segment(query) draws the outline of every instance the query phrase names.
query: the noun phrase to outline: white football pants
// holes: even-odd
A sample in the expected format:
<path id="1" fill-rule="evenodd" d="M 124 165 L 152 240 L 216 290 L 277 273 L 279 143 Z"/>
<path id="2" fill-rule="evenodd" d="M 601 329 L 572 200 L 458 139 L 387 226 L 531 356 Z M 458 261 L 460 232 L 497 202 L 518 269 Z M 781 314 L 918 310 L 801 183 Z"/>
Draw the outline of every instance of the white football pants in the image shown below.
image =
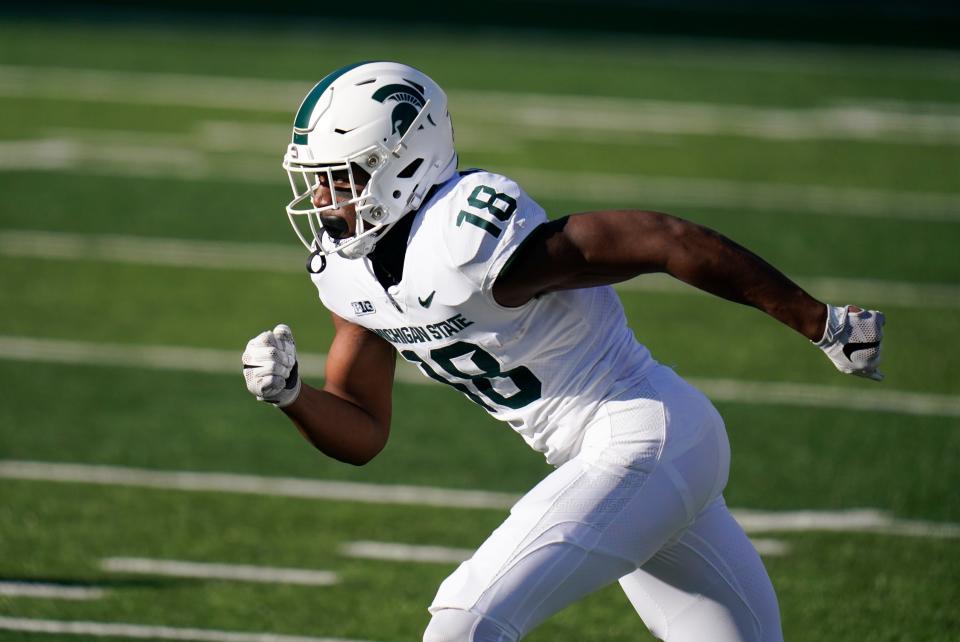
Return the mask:
<path id="1" fill-rule="evenodd" d="M 725 506 L 722 495 L 729 471 L 729 446 L 721 417 L 706 398 L 667 367 L 658 366 L 634 390 L 602 405 L 597 418 L 586 429 L 580 450 L 518 501 L 505 522 L 490 535 L 473 556 L 443 582 L 429 610 L 433 616 L 424 635 L 424 642 L 515 642 L 553 614 L 586 595 L 617 580 L 653 635 L 668 642 L 780 642 L 782 638 L 776 595 L 758 554 Z"/>

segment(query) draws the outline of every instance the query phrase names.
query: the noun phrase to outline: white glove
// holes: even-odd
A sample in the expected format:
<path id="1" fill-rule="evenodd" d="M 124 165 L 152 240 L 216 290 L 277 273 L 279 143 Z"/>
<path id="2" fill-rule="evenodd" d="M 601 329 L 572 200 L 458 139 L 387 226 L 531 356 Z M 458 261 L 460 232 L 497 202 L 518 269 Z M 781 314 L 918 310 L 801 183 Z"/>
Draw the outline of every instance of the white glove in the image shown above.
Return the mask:
<path id="1" fill-rule="evenodd" d="M 827 305 L 827 320 L 823 338 L 814 344 L 823 350 L 839 371 L 880 381 L 884 376 L 877 370 L 881 357 L 881 344 L 885 319 L 883 313 L 871 310 L 862 310 L 855 306 L 848 305 L 841 307 Z"/>
<path id="2" fill-rule="evenodd" d="M 250 340 L 242 356 L 243 370 L 247 388 L 258 400 L 269 402 L 281 408 L 288 406 L 298 397 L 301 386 L 299 375 L 295 344 L 291 330 L 286 324 L 279 324 L 271 331 L 266 331 Z"/>

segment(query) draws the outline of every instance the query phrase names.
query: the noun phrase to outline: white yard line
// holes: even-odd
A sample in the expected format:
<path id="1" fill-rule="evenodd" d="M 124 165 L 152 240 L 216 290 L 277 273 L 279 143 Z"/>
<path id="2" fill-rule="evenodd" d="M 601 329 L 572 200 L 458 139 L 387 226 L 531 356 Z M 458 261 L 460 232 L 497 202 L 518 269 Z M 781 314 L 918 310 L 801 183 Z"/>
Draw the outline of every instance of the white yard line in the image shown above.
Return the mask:
<path id="1" fill-rule="evenodd" d="M 109 261 L 135 264 L 248 270 L 304 274 L 308 254 L 291 234 L 291 244 L 213 242 L 168 238 L 158 238 L 112 235 L 91 235 L 23 230 L 1 230 L 0 235 L 0 255 L 32 258 Z"/>
<path id="2" fill-rule="evenodd" d="M 781 540 L 765 538 L 750 538 L 752 544 L 760 555 L 766 557 L 770 557 L 786 555 L 790 550 L 789 544 Z"/>
<path id="3" fill-rule="evenodd" d="M 4 96 L 156 106 L 175 106 L 252 111 L 291 112 L 309 89 L 310 81 L 284 81 L 237 77 L 208 76 L 188 74 L 139 72 L 38 66 L 0 65 L 0 95 Z"/>
<path id="4" fill-rule="evenodd" d="M 287 635 L 264 632 L 235 632 L 207 629 L 182 628 L 154 625 L 144 625 L 125 623 L 50 620 L 6 617 L 0 616 L 0 630 L 61 635 L 71 635 L 188 641 L 199 642 L 364 642 L 340 638 Z"/>
<path id="5" fill-rule="evenodd" d="M 0 256 L 49 259 L 107 261 L 146 265 L 264 271 L 282 273 L 303 273 L 307 255 L 295 242 L 282 244 L 211 241 L 114 235 L 97 235 L 27 230 L 0 230 Z M 856 299 L 874 305 L 882 304 L 952 308 L 960 308 L 960 286 L 954 285 L 843 278 L 794 276 L 794 280 L 822 298 L 831 299 Z M 626 291 L 702 294 L 702 292 L 664 275 L 645 275 L 618 285 L 619 289 Z"/>
<path id="6" fill-rule="evenodd" d="M 122 467 L 0 460 L 0 478 L 126 486 L 189 491 L 233 493 L 380 504 L 392 504 L 474 509 L 490 509 L 501 510 L 512 505 L 518 499 L 512 494 L 486 491 L 458 490 L 418 486 L 364 484 L 362 483 L 201 472 L 147 470 Z"/>
<path id="7" fill-rule="evenodd" d="M 916 221 L 960 221 L 960 194 L 833 187 L 813 185 L 600 173 L 501 167 L 491 169 L 513 177 L 536 198 L 543 195 L 574 201 L 652 207 L 720 207 L 751 211 L 847 216 Z M 284 179 L 277 160 L 264 157 L 239 157 L 215 158 L 201 150 L 113 143 L 99 143 L 63 138 L 45 138 L 20 141 L 0 141 L 0 170 L 29 170 L 62 171 L 103 176 L 122 176 L 229 182 L 243 181 L 279 185 Z"/>
<path id="8" fill-rule="evenodd" d="M 902 220 L 960 221 L 960 194 L 898 191 L 765 182 L 737 181 L 718 179 L 664 177 L 499 167 L 497 171 L 512 177 L 533 195 L 547 194 L 551 197 L 586 202 L 620 202 L 624 205 L 646 206 L 659 203 L 685 207 L 719 207 L 753 211 L 771 211 L 789 213 L 808 213 L 829 216 L 848 216 Z"/>
<path id="9" fill-rule="evenodd" d="M 960 397 L 945 395 L 892 390 L 887 388 L 871 390 L 840 388 L 807 383 L 771 382 L 697 378 L 689 377 L 690 381 L 716 400 L 741 403 L 833 408 L 925 416 L 960 417 Z M 240 375 L 240 351 L 184 347 L 96 343 L 0 335 L 0 360 L 77 364 L 82 365 L 189 371 Z M 323 377 L 326 354 L 301 353 L 299 357 L 303 376 Z M 435 385 L 431 380 L 421 375 L 413 366 L 403 363 L 397 368 L 397 380 L 405 383 Z"/>
<path id="10" fill-rule="evenodd" d="M 469 549 L 414 545 L 386 542 L 364 541 L 355 541 L 344 544 L 340 550 L 341 555 L 361 559 L 407 562 L 436 563 L 459 563 L 471 558 L 475 550 Z M 750 539 L 760 555 L 771 556 L 785 555 L 789 549 L 787 544 L 777 539 Z"/>
<path id="11" fill-rule="evenodd" d="M 238 493 L 379 504 L 394 504 L 465 509 L 480 509 L 508 510 L 520 497 L 514 494 L 473 490 L 459 490 L 420 486 L 404 486 L 267 477 L 247 475 L 181 471 L 162 471 L 110 466 L 5 460 L 0 460 L 0 479 L 127 486 L 170 490 Z M 960 524 L 895 519 L 886 512 L 870 509 L 826 511 L 766 511 L 733 509 L 733 513 L 747 532 L 777 532 L 822 531 L 867 532 L 907 536 L 951 538 L 960 538 Z"/>
<path id="12" fill-rule="evenodd" d="M 848 139 L 911 143 L 954 144 L 960 141 L 960 115 L 955 111 L 936 110 L 920 113 L 920 105 L 849 103 L 803 108 L 773 107 L 571 95 L 450 90 L 451 112 L 469 124 L 478 121 L 537 129 L 568 131 L 572 129 L 670 134 L 733 135 L 774 139 Z M 309 88 L 309 82 L 246 78 L 7 65 L 0 65 L 0 96 L 149 105 L 165 105 L 290 113 Z"/>
<path id="13" fill-rule="evenodd" d="M 685 378 L 714 400 L 749 404 L 815 407 L 925 416 L 960 417 L 960 397 L 901 391 L 893 389 L 871 390 L 848 388 L 837 388 L 824 385 L 724 379 L 710 379 L 694 377 Z"/>
<path id="14" fill-rule="evenodd" d="M 101 588 L 73 586 L 52 583 L 28 582 L 0 581 L 0 597 L 12 598 L 21 597 L 47 599 L 80 600 L 96 600 L 103 598 L 104 592 Z"/>
<path id="15" fill-rule="evenodd" d="M 931 522 L 919 520 L 895 520 L 886 512 L 874 509 L 857 509 L 830 511 L 820 511 L 810 510 L 778 512 L 743 509 L 737 509 L 732 512 L 746 532 L 805 532 L 809 531 L 864 532 L 942 538 L 960 538 L 960 524 Z"/>
<path id="16" fill-rule="evenodd" d="M 211 563 L 202 563 L 173 560 L 114 557 L 101 560 L 101 568 L 107 571 L 140 574 L 264 583 L 276 583 L 319 586 L 328 586 L 339 582 L 336 574 L 329 571 Z"/>
<path id="17" fill-rule="evenodd" d="M 473 549 L 454 548 L 437 546 L 414 545 L 386 542 L 364 541 L 346 542 L 340 549 L 340 554 L 349 557 L 361 559 L 410 562 L 437 563 L 460 563 L 471 557 L 475 553 Z"/>
<path id="18" fill-rule="evenodd" d="M 0 336 L 0 359 L 10 360 L 128 367 L 213 373 L 241 372 L 242 367 L 239 352 L 198 348 L 90 343 Z M 310 355 L 301 355 L 302 369 L 309 372 L 311 376 L 321 376 L 323 372 L 323 358 L 318 362 Z"/>
<path id="19" fill-rule="evenodd" d="M 908 307 L 917 306 L 940 308 L 960 308 L 960 286 L 954 284 L 889 281 L 874 279 L 864 279 L 791 275 L 793 280 L 818 297 L 827 300 L 859 300 L 870 306 L 891 305 Z M 704 292 L 666 275 L 658 274 L 647 274 L 616 285 L 616 289 L 627 292 L 659 292 L 705 296 Z M 0 232 L 0 254 L 4 253 L 3 242 L 3 232 Z"/>
<path id="20" fill-rule="evenodd" d="M 907 110 L 861 104 L 850 104 L 803 108 L 761 107 L 749 105 L 561 95 L 515 94 L 488 92 L 459 92 L 451 95 L 451 112 L 471 124 L 485 120 L 492 125 L 511 125 L 544 135 L 551 133 L 558 135 L 570 131 L 658 134 L 732 136 L 778 140 L 853 140 L 945 145 L 960 144 L 960 113 L 935 111 L 920 114 L 916 108 Z"/>

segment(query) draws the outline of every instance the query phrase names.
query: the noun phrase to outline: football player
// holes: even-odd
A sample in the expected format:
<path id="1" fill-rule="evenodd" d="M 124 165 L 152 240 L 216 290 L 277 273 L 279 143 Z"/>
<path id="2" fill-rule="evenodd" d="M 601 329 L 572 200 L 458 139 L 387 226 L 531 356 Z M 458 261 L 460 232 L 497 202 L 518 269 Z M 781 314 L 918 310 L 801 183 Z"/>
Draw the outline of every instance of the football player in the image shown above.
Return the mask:
<path id="1" fill-rule="evenodd" d="M 440 587 L 431 606 L 425 642 L 514 642 L 570 603 L 617 580 L 653 635 L 670 642 L 774 642 L 782 639 L 777 599 L 759 556 L 726 507 L 722 496 L 729 470 L 729 446 L 722 419 L 706 397 L 651 355 L 633 336 L 611 284 L 645 273 L 662 272 L 711 293 L 761 310 L 815 343 L 842 372 L 879 380 L 882 313 L 819 302 L 758 256 L 714 231 L 666 214 L 642 210 L 594 211 L 549 220 L 543 209 L 510 178 L 480 170 L 458 171 L 447 98 L 438 85 L 415 68 L 392 62 L 367 62 L 340 68 L 319 81 L 300 104 L 284 163 L 295 195 L 285 210 L 309 254 L 308 271 L 336 326 L 322 389 L 301 382 L 292 330 L 282 324 L 251 339 L 242 357 L 248 391 L 281 409 L 317 449 L 339 460 L 361 465 L 380 453 L 388 438 L 396 353 L 436 381 L 453 387 L 507 425 L 557 468 L 514 505 L 506 521 Z"/>

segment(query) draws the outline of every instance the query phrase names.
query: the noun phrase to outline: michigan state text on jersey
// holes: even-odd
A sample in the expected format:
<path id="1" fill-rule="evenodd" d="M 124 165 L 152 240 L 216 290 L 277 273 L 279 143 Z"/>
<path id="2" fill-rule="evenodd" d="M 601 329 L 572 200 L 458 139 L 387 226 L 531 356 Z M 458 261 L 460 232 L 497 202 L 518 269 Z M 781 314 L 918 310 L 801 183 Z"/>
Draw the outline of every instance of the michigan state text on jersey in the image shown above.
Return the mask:
<path id="1" fill-rule="evenodd" d="M 336 326 L 322 389 L 300 381 L 292 330 L 283 324 L 250 340 L 242 358 L 249 392 L 281 408 L 316 448 L 342 461 L 363 465 L 381 451 L 389 435 L 396 354 L 416 365 L 425 376 L 452 387 L 517 432 L 557 468 L 518 502 L 502 525 L 438 588 L 424 642 L 501 642 L 518 640 L 567 604 L 617 581 L 643 622 L 656 637 L 671 642 L 782 641 L 777 599 L 761 560 L 723 502 L 730 452 L 722 419 L 706 397 L 650 355 L 634 337 L 611 284 L 647 272 L 663 272 L 706 291 L 761 310 L 816 343 L 840 371 L 877 379 L 884 315 L 852 306 L 829 306 L 815 299 L 759 257 L 714 231 L 665 214 L 641 210 L 599 211 L 552 218 L 515 182 L 494 172 L 458 169 L 446 96 L 437 84 L 415 68 L 393 62 L 367 62 L 339 68 L 310 89 L 296 113 L 292 138 L 283 161 L 294 194 L 286 213 L 308 253 L 308 272 Z"/>

